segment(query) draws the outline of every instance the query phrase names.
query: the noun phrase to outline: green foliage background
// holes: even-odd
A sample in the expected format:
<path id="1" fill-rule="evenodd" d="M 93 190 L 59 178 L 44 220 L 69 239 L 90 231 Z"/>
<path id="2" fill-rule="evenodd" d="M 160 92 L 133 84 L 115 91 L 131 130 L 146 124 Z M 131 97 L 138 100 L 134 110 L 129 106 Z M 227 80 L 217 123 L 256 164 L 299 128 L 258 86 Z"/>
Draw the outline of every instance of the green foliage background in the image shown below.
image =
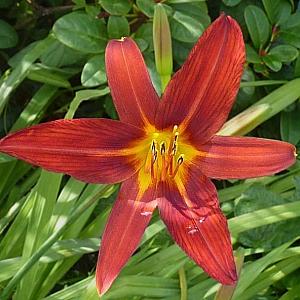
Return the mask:
<path id="1" fill-rule="evenodd" d="M 161 94 L 160 79 L 155 69 L 152 35 L 152 19 L 156 3 L 162 3 L 168 15 L 173 43 L 174 72 L 180 67 L 195 42 L 205 29 L 222 11 L 236 18 L 242 28 L 247 48 L 247 61 L 240 90 L 231 117 L 221 132 L 225 134 L 238 134 L 281 139 L 300 146 L 300 54 L 300 3 L 295 0 L 208 0 L 100 0 L 96 1 L 74 0 L 60 0 L 28 1 L 0 0 L 0 135 L 41 122 L 60 118 L 97 117 L 117 118 L 107 84 L 104 61 L 104 52 L 108 39 L 131 35 L 142 50 L 156 90 Z M 0 299 L 8 299 L 14 294 L 14 300 L 98 299 L 94 283 L 94 274 L 98 248 L 105 223 L 116 194 L 117 186 L 84 184 L 66 176 L 46 172 L 1 154 L 0 159 Z M 228 218 L 233 240 L 234 249 L 244 249 L 245 261 L 233 299 L 300 299 L 300 164 L 298 160 L 289 170 L 271 177 L 240 181 L 216 181 L 223 210 Z M 188 258 L 171 240 L 159 218 L 156 214 L 144 236 L 142 243 L 104 299 L 213 299 L 219 286 Z"/>

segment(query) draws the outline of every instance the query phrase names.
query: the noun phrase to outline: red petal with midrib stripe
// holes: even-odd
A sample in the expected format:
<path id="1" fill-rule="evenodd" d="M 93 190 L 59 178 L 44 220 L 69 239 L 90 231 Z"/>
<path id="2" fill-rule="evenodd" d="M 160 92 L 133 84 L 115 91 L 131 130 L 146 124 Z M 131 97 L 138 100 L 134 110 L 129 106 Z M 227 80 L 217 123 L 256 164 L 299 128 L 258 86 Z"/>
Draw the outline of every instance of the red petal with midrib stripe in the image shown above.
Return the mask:
<path id="1" fill-rule="evenodd" d="M 110 41 L 106 49 L 106 54 L 105 58 L 106 62 L 106 69 L 108 80 L 115 106 L 119 115 L 121 121 L 141 127 L 146 124 L 149 123 L 153 124 L 156 111 L 159 102 L 159 98 L 154 89 L 141 53 L 139 49 L 132 39 L 128 38 L 122 38 L 124 39 Z"/>
<path id="2" fill-rule="evenodd" d="M 101 240 L 101 246 L 98 259 L 96 274 L 96 284 L 100 295 L 104 294 L 109 288 L 125 264 L 137 248 L 144 232 L 152 216 L 153 211 L 157 205 L 155 200 L 156 194 L 154 186 L 149 186 L 145 191 L 141 191 L 138 182 L 138 175 L 136 174 L 122 184 L 118 197 L 114 205 Z"/>
<path id="3" fill-rule="evenodd" d="M 114 183 L 122 181 L 133 175 L 140 167 L 143 162 L 137 158 L 133 145 L 139 140 L 144 137 L 144 132 L 133 126 L 117 121 L 105 119 L 76 119 L 72 120 L 61 120 L 45 123 L 15 132 L 0 140 L 0 151 L 44 168 L 51 171 L 65 173 L 86 182 L 93 183 Z"/>
<path id="4" fill-rule="evenodd" d="M 198 149 L 202 152 L 195 163 L 207 177 L 219 179 L 239 179 L 263 176 L 271 175 L 287 168 L 295 162 L 296 156 L 296 150 L 293 145 L 285 142 L 251 137 L 237 137 L 215 136 L 211 140 L 204 145 L 198 145 Z"/>
<path id="5" fill-rule="evenodd" d="M 205 31 L 196 44 L 185 62 L 181 68 L 173 77 L 166 89 L 161 102 L 156 119 L 156 124 L 158 128 L 168 128 L 179 124 L 179 132 L 185 132 L 189 135 L 191 140 L 195 140 L 203 143 L 219 130 L 227 118 L 239 88 L 240 80 L 242 75 L 245 56 L 243 37 L 239 25 L 229 16 L 222 15 Z"/>
<path id="6" fill-rule="evenodd" d="M 200 171 L 191 165 L 181 180 L 177 180 L 177 185 L 173 182 L 164 181 L 160 185 L 158 205 L 161 217 L 166 225 L 173 238 L 180 247 L 201 267 L 212 277 L 223 284 L 234 284 L 237 278 L 231 243 L 226 219 L 219 207 L 216 189 L 210 180 L 202 175 Z"/>

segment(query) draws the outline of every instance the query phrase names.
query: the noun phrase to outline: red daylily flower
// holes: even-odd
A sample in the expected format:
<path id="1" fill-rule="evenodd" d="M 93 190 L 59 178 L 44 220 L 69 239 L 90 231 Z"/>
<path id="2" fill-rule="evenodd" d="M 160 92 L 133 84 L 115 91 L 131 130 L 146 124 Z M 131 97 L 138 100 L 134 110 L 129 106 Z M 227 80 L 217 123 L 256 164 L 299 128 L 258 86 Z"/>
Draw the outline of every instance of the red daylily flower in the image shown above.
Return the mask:
<path id="1" fill-rule="evenodd" d="M 222 15 L 203 34 L 182 67 L 173 77 L 160 101 L 153 87 L 140 51 L 130 38 L 109 41 L 106 52 L 106 66 L 108 79 L 115 105 L 121 121 L 102 119 L 88 119 L 60 120 L 31 127 L 9 135 L 0 141 L 0 151 L 55 172 L 62 172 L 89 183 L 112 183 L 123 182 L 103 235 L 96 273 L 96 282 L 100 295 L 108 289 L 124 265 L 136 249 L 154 210 L 158 206 L 161 217 L 175 241 L 188 255 L 212 277 L 223 284 L 234 284 L 237 278 L 227 221 L 219 207 L 216 189 L 209 177 L 219 179 L 234 178 L 238 179 L 269 175 L 285 169 L 295 162 L 295 146 L 284 142 L 248 137 L 228 137 L 215 135 L 225 122 L 239 88 L 245 56 L 242 34 L 238 24 L 230 17 Z"/>

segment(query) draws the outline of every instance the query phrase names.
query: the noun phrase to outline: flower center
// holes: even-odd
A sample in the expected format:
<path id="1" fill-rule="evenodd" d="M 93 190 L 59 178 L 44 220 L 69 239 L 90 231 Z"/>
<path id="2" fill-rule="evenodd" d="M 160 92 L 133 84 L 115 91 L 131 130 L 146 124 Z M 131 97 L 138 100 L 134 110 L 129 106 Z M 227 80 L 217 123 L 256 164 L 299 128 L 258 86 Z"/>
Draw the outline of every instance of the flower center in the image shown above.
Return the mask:
<path id="1" fill-rule="evenodd" d="M 152 181 L 165 180 L 169 178 L 174 178 L 178 172 L 179 168 L 183 164 L 184 160 L 184 154 L 180 153 L 178 149 L 179 135 L 178 127 L 179 126 L 175 125 L 172 132 L 156 132 L 153 134 L 153 138 L 150 145 L 145 164 L 145 174 L 151 174 Z"/>

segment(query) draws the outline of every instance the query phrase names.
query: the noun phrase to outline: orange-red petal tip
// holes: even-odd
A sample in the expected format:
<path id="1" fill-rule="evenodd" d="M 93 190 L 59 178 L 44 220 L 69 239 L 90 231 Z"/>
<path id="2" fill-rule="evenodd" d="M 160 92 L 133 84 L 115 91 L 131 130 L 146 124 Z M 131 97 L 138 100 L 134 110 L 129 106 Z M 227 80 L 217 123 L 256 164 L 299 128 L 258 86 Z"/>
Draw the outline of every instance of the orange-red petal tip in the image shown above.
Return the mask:
<path id="1" fill-rule="evenodd" d="M 96 279 L 96 285 L 98 293 L 100 297 L 104 295 L 108 290 L 112 284 L 115 278 L 108 278 L 107 276 L 103 278 L 99 278 L 100 275 L 97 274 Z"/>
<path id="2" fill-rule="evenodd" d="M 235 266 L 234 267 L 234 268 L 228 271 L 228 274 L 226 274 L 227 276 L 219 280 L 218 281 L 223 284 L 226 285 L 232 285 L 236 284 L 236 283 L 238 279 L 238 278 Z"/>
<path id="3" fill-rule="evenodd" d="M 112 40 L 108 43 L 105 54 L 106 71 L 109 85 L 116 109 L 119 115 L 121 121 L 140 127 L 149 122 L 153 123 L 157 107 L 159 103 L 159 98 L 153 86 L 141 52 L 135 42 L 130 38 L 124 38 Z"/>

